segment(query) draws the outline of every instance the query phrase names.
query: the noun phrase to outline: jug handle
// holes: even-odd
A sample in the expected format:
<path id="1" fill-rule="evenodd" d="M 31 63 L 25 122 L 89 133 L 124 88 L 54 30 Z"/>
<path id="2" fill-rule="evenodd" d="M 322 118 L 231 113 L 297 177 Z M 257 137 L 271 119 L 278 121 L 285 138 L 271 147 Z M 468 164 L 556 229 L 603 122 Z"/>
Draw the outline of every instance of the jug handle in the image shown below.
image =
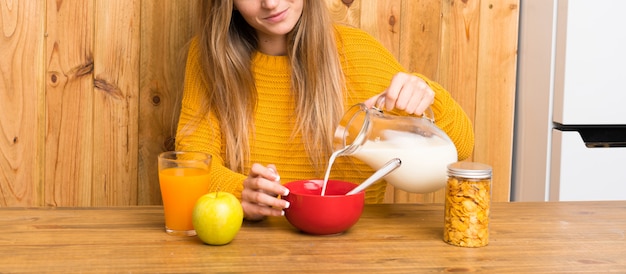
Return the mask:
<path id="1" fill-rule="evenodd" d="M 385 97 L 380 95 L 375 104 L 372 108 L 377 111 L 381 113 L 383 113 L 384 105 L 385 101 Z M 426 115 L 426 113 L 423 113 L 421 117 L 422 117 L 428 120 L 433 123 L 435 123 L 434 112 L 430 106 L 427 109 L 430 115 Z"/>

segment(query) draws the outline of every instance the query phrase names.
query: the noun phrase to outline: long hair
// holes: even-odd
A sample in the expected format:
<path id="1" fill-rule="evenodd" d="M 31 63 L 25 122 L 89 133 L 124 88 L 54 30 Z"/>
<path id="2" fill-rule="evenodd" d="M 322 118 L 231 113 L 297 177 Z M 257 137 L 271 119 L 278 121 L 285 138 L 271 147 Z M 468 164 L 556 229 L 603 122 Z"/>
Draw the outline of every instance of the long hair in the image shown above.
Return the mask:
<path id="1" fill-rule="evenodd" d="M 251 68 L 251 58 L 258 45 L 256 32 L 233 7 L 233 0 L 208 0 L 203 2 L 200 12 L 201 27 L 199 37 L 200 54 L 204 77 L 209 90 L 202 108 L 202 116 L 212 112 L 219 120 L 226 152 L 225 165 L 234 171 L 243 172 L 243 168 L 249 159 L 249 138 L 254 132 L 253 117 L 257 101 L 257 94 Z M 336 126 L 343 113 L 343 100 L 344 80 L 336 44 L 333 23 L 324 1 L 316 0 L 304 0 L 302 16 L 288 36 L 287 56 L 291 65 L 291 88 L 295 106 L 296 127 L 292 133 L 292 137 L 302 133 L 305 149 L 312 164 L 318 172 L 323 170 L 325 162 L 332 152 L 332 137 Z"/>

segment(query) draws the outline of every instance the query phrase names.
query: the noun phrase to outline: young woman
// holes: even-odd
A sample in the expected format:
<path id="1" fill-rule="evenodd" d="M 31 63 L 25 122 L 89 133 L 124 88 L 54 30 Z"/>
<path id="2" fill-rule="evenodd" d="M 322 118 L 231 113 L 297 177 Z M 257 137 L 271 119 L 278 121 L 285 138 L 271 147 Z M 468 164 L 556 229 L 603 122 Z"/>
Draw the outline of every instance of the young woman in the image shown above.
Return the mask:
<path id="1" fill-rule="evenodd" d="M 231 192 L 240 198 L 247 219 L 258 220 L 266 216 L 280 216 L 288 204 L 276 196 L 289 193 L 280 182 L 323 177 L 329 157 L 333 153 L 332 140 L 335 129 L 345 110 L 359 102 L 371 107 L 381 95 L 385 97 L 385 108 L 410 115 L 420 115 L 430 107 L 433 111 L 437 125 L 449 135 L 455 144 L 460 160 L 469 157 L 473 149 L 474 137 L 471 123 L 462 109 L 442 87 L 421 75 L 408 73 L 380 43 L 364 32 L 350 27 L 333 24 L 324 0 L 206 0 L 201 10 L 202 30 L 191 44 L 188 56 L 183 100 L 176 141 L 177 150 L 203 151 L 213 155 L 211 170 L 211 191 L 219 190 Z M 374 171 L 363 163 L 350 157 L 339 157 L 333 166 L 331 178 L 360 183 Z M 385 185 L 379 184 L 366 190 L 366 203 L 383 202 Z"/>

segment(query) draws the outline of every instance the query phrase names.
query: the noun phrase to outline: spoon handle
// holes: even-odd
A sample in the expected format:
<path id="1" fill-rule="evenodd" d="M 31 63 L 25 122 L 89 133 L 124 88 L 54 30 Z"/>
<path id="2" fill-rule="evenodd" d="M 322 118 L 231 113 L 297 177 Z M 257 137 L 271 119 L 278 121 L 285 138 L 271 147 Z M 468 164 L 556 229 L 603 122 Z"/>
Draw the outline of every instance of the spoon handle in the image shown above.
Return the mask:
<path id="1" fill-rule="evenodd" d="M 401 165 L 401 160 L 398 158 L 394 158 L 387 162 L 383 167 L 378 170 L 358 186 L 347 193 L 346 195 L 352 195 L 358 193 L 385 176 L 397 168 Z"/>

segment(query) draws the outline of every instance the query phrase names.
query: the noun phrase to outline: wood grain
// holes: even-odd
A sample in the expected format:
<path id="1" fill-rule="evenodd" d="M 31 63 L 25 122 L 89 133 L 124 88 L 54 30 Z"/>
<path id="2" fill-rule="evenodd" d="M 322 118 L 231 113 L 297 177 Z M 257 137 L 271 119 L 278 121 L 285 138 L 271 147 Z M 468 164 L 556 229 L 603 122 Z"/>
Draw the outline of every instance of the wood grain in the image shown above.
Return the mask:
<path id="1" fill-rule="evenodd" d="M 188 42 L 194 33 L 194 22 L 189 18 L 195 18 L 196 12 L 199 7 L 198 1 L 182 1 L 157 0 L 142 2 L 141 11 L 141 47 L 139 121 L 138 174 L 138 205 L 160 204 L 161 200 L 156 161 L 158 154 L 164 151 L 174 150 L 174 142 L 180 107 Z"/>
<path id="2" fill-rule="evenodd" d="M 94 128 L 93 156 L 84 160 L 92 161 L 94 168 L 92 180 L 92 206 L 117 205 L 136 205 L 138 192 L 137 183 L 138 127 L 140 43 L 140 0 L 96 0 L 94 48 Z"/>
<path id="3" fill-rule="evenodd" d="M 42 88 L 43 45 L 44 41 L 43 16 L 45 5 L 39 1 L 12 1 L 0 0 L 0 206 L 22 205 L 23 206 L 40 204 L 41 178 L 39 171 L 41 153 L 39 144 L 41 140 L 39 132 L 41 127 L 40 116 L 43 109 Z"/>
<path id="4" fill-rule="evenodd" d="M 198 1 L 135 0 L 47 1 L 0 1 L 0 130 L 0 206 L 84 206 L 160 204 L 155 158 L 161 151 L 170 150 L 184 73 L 185 46 L 193 34 L 193 21 Z M 325 0 L 334 18 L 339 22 L 362 28 L 376 37 L 411 71 L 420 72 L 442 84 L 462 106 L 475 123 L 476 145 L 473 159 L 494 166 L 494 201 L 508 201 L 511 168 L 512 120 L 514 108 L 518 5 L 519 0 L 490 1 L 412 0 L 377 1 L 373 0 Z M 386 202 L 442 202 L 442 191 L 428 194 L 410 194 L 389 188 Z"/>
<path id="5" fill-rule="evenodd" d="M 361 1 L 361 21 L 360 28 L 366 31 L 380 41 L 395 57 L 399 59 L 400 38 L 401 6 L 401 0 L 375 1 Z"/>
<path id="6" fill-rule="evenodd" d="M 330 0 L 325 0 L 327 6 L 331 13 L 332 18 L 337 22 L 354 27 L 359 27 L 361 19 L 361 1 L 357 0 L 336 1 Z"/>
<path id="7" fill-rule="evenodd" d="M 436 44 L 439 48 L 438 58 L 429 64 L 437 77 L 434 79 L 450 92 L 453 97 L 463 108 L 474 124 L 482 122 L 475 119 L 476 81 L 479 73 L 476 68 L 479 45 L 479 1 L 439 1 L 440 6 L 441 22 L 439 40 Z M 424 194 L 403 194 L 401 202 L 436 202 L 440 203 L 444 201 L 444 189 L 432 193 Z M 495 201 L 508 201 L 508 198 L 500 200 L 494 198 Z M 475 133 L 475 138 L 479 139 L 483 137 Z"/>
<path id="8" fill-rule="evenodd" d="M 519 0 L 504 0 L 496 2 L 486 1 L 481 2 L 480 22 L 481 27 L 477 69 L 480 73 L 477 76 L 476 96 L 475 135 L 481 137 L 476 139 L 474 158 L 475 161 L 487 163 L 493 166 L 493 181 L 492 196 L 495 201 L 509 200 L 512 164 L 512 153 L 515 101 L 517 52 L 519 9 Z"/>
<path id="9" fill-rule="evenodd" d="M 439 74 L 438 68 L 443 65 L 439 61 L 442 45 L 441 46 L 442 20 L 442 5 L 441 1 L 430 0 L 428 1 L 403 1 L 401 9 L 402 12 L 400 26 L 401 30 L 400 33 L 401 37 L 399 61 L 410 71 L 418 72 L 438 82 Z"/>
<path id="10" fill-rule="evenodd" d="M 441 13 L 442 5 L 441 1 L 403 1 L 402 10 L 400 52 L 398 59 L 408 71 L 420 73 L 435 81 L 439 81 L 439 68 L 446 66 L 438 61 L 441 50 L 441 34 L 442 28 Z M 387 185 L 386 202 L 403 203 L 443 201 L 443 190 L 431 193 L 421 194 L 409 193 L 399 189 L 395 189 L 392 185 Z"/>
<path id="11" fill-rule="evenodd" d="M 45 52 L 46 70 L 45 105 L 45 151 L 43 155 L 45 172 L 42 177 L 45 182 L 43 201 L 45 206 L 91 206 L 91 182 L 93 170 L 92 156 L 94 128 L 93 121 L 93 70 L 94 66 L 93 53 L 93 19 L 94 8 L 93 1 L 83 1 L 71 5 L 66 2 L 48 1 L 46 12 L 46 48 Z"/>
<path id="12" fill-rule="evenodd" d="M 166 235 L 163 228 L 163 212 L 161 207 L 69 208 L 0 208 L 0 272 L 59 273 L 188 273 L 225 272 L 304 273 L 308 272 L 385 273 L 466 272 L 491 273 L 626 273 L 626 240 L 623 234 L 626 230 L 626 201 L 609 202 L 505 203 L 492 203 L 489 246 L 479 248 L 464 248 L 445 244 L 442 239 L 443 223 L 443 204 L 389 204 L 367 205 L 358 223 L 344 234 L 332 236 L 312 236 L 300 233 L 281 217 L 273 217 L 260 222 L 246 222 L 233 241 L 226 246 L 210 246 L 202 244 L 196 237 L 179 237 Z"/>
<path id="13" fill-rule="evenodd" d="M 479 47 L 485 43 L 480 40 L 480 33 L 488 30 L 484 30 L 480 24 L 480 1 L 456 1 L 446 0 L 442 2 L 442 32 L 440 44 L 441 48 L 440 58 L 438 62 L 440 65 L 438 72 L 438 81 L 451 92 L 453 96 L 465 110 L 470 119 L 474 121 L 474 125 L 481 122 L 475 118 L 476 89 L 477 77 L 481 73 L 477 68 Z M 483 136 L 476 134 L 476 139 L 481 139 Z"/>

